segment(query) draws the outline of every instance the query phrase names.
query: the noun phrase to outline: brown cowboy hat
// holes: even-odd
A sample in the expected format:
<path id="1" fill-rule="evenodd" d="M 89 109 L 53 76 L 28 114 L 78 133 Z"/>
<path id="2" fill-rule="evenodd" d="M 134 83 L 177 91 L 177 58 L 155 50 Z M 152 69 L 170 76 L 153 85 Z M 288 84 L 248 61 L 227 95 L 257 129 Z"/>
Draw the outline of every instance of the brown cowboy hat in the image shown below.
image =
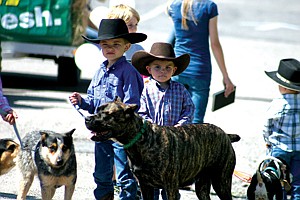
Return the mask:
<path id="1" fill-rule="evenodd" d="M 299 61 L 295 59 L 290 58 L 288 59 L 282 59 L 279 64 L 278 71 L 266 72 L 265 70 L 266 75 L 267 75 L 281 86 L 291 90 L 300 91 L 300 63 Z"/>
<path id="2" fill-rule="evenodd" d="M 102 19 L 99 26 L 98 32 L 98 36 L 96 39 L 92 39 L 87 37 L 83 35 L 82 36 L 86 41 L 98 44 L 101 40 L 105 40 L 119 38 L 123 38 L 129 41 L 131 44 L 141 42 L 145 40 L 146 40 L 147 36 L 146 34 L 140 33 L 129 33 L 128 30 L 127 26 L 124 20 L 122 19 Z"/>
<path id="3" fill-rule="evenodd" d="M 148 64 L 155 60 L 166 60 L 173 61 L 175 66 L 177 67 L 177 69 L 173 75 L 174 76 L 179 74 L 184 71 L 187 67 L 190 61 L 190 55 L 188 54 L 184 54 L 176 58 L 175 55 L 174 50 L 171 44 L 167 43 L 158 42 L 153 44 L 149 53 L 143 50 L 135 52 L 132 57 L 131 61 L 133 66 L 138 70 L 140 74 L 147 76 L 150 76 L 146 67 Z"/>

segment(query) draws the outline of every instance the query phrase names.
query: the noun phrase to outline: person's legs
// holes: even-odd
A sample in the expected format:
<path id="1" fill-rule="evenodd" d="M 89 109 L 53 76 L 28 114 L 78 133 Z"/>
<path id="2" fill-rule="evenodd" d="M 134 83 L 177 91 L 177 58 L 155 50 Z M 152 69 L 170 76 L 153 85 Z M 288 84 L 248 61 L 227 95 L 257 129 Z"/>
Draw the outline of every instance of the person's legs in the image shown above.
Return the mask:
<path id="1" fill-rule="evenodd" d="M 137 183 L 130 169 L 128 162 L 127 156 L 125 151 L 122 147 L 122 146 L 117 143 L 113 143 L 115 155 L 114 162 L 115 162 L 117 181 L 117 186 L 121 187 L 120 195 L 119 193 L 120 200 L 134 200 L 136 199 L 137 191 Z"/>
<path id="2" fill-rule="evenodd" d="M 96 142 L 95 145 L 95 170 L 93 176 L 94 176 L 94 180 L 97 186 L 95 190 L 94 191 L 94 195 L 96 199 L 100 199 L 105 196 L 111 193 L 112 193 L 113 196 L 114 191 L 112 179 L 113 173 L 114 152 L 113 149 L 112 145 L 112 141 L 108 140 L 110 141 L 100 142 Z"/>
<path id="3" fill-rule="evenodd" d="M 194 103 L 195 107 L 195 109 L 193 123 L 203 123 L 206 110 L 208 102 L 210 87 L 210 80 L 206 80 L 187 78 L 189 77 L 183 77 L 179 75 L 179 76 L 172 77 L 172 80 L 177 81 L 183 84 L 187 89 L 191 95 L 193 103 Z"/>
<path id="4" fill-rule="evenodd" d="M 160 190 L 160 189 L 155 188 L 154 191 L 154 200 L 159 200 Z"/>

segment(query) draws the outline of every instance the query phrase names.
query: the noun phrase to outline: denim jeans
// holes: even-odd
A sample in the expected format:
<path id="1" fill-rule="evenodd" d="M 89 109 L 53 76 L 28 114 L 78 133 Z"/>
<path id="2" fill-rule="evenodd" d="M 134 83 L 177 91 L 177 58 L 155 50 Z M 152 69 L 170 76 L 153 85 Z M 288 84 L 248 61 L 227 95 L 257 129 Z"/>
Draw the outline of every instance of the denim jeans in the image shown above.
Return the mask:
<path id="1" fill-rule="evenodd" d="M 195 106 L 195 109 L 193 123 L 203 123 L 206 110 L 208 102 L 210 87 L 210 80 L 203 80 L 194 78 L 184 77 L 179 75 L 177 76 L 172 77 L 172 80 L 182 83 L 187 89 L 189 92 L 192 98 L 192 100 Z"/>
<path id="2" fill-rule="evenodd" d="M 292 188 L 291 189 L 291 199 L 294 200 L 299 200 L 300 198 L 300 152 L 298 151 L 288 152 L 283 150 L 279 148 L 273 147 L 271 151 L 271 156 L 275 157 L 279 157 L 284 160 L 285 160 L 290 169 L 290 172 L 292 175 L 293 176 L 291 184 Z M 283 198 L 286 199 L 286 198 L 287 197 Z"/>
<path id="3" fill-rule="evenodd" d="M 100 199 L 109 193 L 113 193 L 114 191 L 113 183 L 112 179 L 113 173 L 113 166 L 115 163 L 116 171 L 117 186 L 119 186 L 121 190 L 119 196 L 120 200 L 135 200 L 137 192 L 137 183 L 129 167 L 127 156 L 123 148 L 119 144 L 109 140 L 104 142 L 95 142 L 95 169 L 93 174 L 95 182 L 97 186 L 94 191 L 94 195 L 97 200 Z"/>

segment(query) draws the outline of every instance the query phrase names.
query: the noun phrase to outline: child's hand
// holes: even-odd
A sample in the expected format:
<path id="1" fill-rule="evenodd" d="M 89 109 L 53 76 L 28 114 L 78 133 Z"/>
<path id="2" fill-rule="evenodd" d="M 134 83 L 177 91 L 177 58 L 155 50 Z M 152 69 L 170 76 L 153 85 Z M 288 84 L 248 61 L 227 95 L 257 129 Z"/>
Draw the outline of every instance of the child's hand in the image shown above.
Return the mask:
<path id="1" fill-rule="evenodd" d="M 69 98 L 70 102 L 74 105 L 80 105 L 81 103 L 81 99 L 82 99 L 80 94 L 76 92 L 74 92 L 74 94 L 73 92 L 71 96 L 69 96 Z"/>
<path id="2" fill-rule="evenodd" d="M 10 125 L 13 125 L 18 117 L 15 111 L 13 110 L 8 111 L 8 114 L 4 117 L 2 117 L 4 121 L 8 122 Z"/>

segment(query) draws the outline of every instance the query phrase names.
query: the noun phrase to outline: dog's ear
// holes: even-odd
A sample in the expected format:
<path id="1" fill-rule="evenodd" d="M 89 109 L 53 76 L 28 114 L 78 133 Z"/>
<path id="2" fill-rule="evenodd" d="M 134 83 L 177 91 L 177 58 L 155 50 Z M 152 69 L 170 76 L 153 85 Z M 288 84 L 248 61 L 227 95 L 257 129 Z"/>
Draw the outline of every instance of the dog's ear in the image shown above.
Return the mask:
<path id="1" fill-rule="evenodd" d="M 18 146 L 20 145 L 13 141 L 7 141 L 6 149 L 9 151 L 14 152 L 16 148 L 20 147 Z"/>
<path id="2" fill-rule="evenodd" d="M 76 129 L 75 128 L 70 131 L 64 134 L 68 137 L 71 137 L 74 132 Z"/>
<path id="3" fill-rule="evenodd" d="M 42 145 L 42 146 L 46 146 L 46 140 L 49 134 L 47 132 L 41 131 L 40 130 L 40 134 L 41 136 L 40 141 Z"/>
<path id="4" fill-rule="evenodd" d="M 137 110 L 138 106 L 137 104 L 130 104 L 126 105 L 126 106 L 124 110 L 126 111 L 124 112 L 130 114 L 135 112 Z"/>
<path id="5" fill-rule="evenodd" d="M 122 102 L 122 100 L 119 96 L 115 96 L 114 101 L 117 102 Z"/>

